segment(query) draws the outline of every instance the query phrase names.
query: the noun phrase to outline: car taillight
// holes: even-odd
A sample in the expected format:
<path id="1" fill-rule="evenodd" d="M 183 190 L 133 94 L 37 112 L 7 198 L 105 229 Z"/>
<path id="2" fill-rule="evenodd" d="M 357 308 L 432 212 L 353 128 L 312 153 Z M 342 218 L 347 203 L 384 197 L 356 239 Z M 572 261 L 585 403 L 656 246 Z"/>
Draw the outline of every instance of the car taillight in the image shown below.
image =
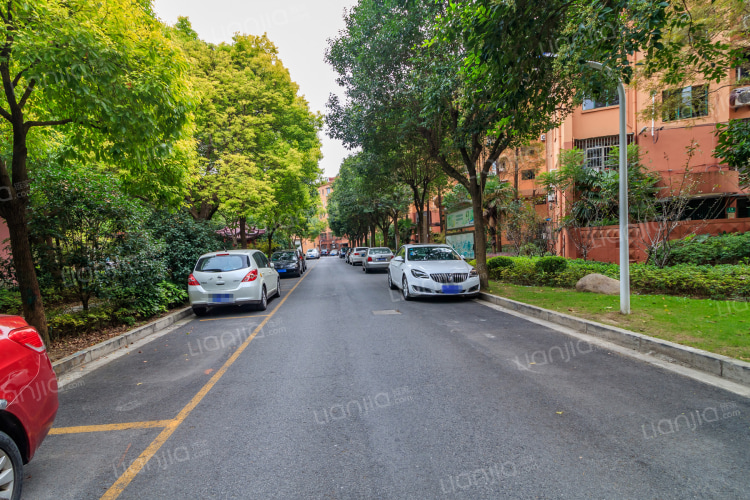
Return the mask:
<path id="1" fill-rule="evenodd" d="M 256 269 L 252 270 L 243 278 L 242 282 L 251 282 L 257 279 L 258 277 L 258 271 L 259 270 Z"/>
<path id="2" fill-rule="evenodd" d="M 188 286 L 200 286 L 200 284 L 193 274 L 190 274 L 188 278 Z"/>
<path id="3" fill-rule="evenodd" d="M 40 353 L 45 351 L 45 346 L 39 334 L 34 328 L 29 326 L 30 327 L 24 327 L 11 331 L 8 336 L 9 339 L 26 346 Z"/>
<path id="4" fill-rule="evenodd" d="M 368 257 L 367 261 L 370 262 L 372 262 L 373 258 L 372 260 L 372 257 Z"/>

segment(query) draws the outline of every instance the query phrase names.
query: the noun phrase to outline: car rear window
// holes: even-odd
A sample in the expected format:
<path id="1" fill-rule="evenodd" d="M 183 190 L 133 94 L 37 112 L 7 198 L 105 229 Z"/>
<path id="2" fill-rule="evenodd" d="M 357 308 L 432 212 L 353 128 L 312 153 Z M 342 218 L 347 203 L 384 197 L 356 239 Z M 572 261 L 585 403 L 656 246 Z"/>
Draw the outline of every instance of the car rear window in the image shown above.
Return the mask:
<path id="1" fill-rule="evenodd" d="M 370 254 L 391 254 L 391 253 L 390 249 L 386 248 L 371 248 L 369 251 Z"/>
<path id="2" fill-rule="evenodd" d="M 450 248 L 444 247 L 417 247 L 408 249 L 408 261 L 443 261 L 462 260 L 458 254 Z"/>
<path id="3" fill-rule="evenodd" d="M 271 261 L 290 260 L 294 260 L 296 256 L 294 252 L 277 252 L 272 255 L 271 260 Z"/>
<path id="4" fill-rule="evenodd" d="M 359 252 L 364 251 L 368 249 L 368 247 L 357 247 L 359 248 L 355 248 L 355 252 Z"/>
<path id="5" fill-rule="evenodd" d="M 233 271 L 249 267 L 247 259 L 245 255 L 221 255 L 219 256 L 205 257 L 200 259 L 197 264 L 195 270 L 202 272 L 226 272 Z"/>

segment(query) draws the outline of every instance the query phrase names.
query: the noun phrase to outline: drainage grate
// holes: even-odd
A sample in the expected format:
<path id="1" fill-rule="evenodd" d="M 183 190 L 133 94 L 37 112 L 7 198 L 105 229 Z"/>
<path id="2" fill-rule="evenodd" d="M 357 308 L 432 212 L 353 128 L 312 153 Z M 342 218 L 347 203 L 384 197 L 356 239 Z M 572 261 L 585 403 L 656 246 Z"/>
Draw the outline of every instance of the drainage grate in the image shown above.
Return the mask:
<path id="1" fill-rule="evenodd" d="M 372 315 L 400 315 L 401 313 L 400 311 L 396 310 L 374 310 Z"/>

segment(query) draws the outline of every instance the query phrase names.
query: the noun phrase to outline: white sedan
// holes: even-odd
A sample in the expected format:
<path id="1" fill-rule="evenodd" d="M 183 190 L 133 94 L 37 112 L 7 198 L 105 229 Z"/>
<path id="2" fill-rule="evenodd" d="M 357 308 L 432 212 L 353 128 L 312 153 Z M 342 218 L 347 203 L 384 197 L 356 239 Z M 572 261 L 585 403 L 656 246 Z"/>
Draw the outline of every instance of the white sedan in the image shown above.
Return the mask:
<path id="1" fill-rule="evenodd" d="M 388 269 L 388 285 L 391 290 L 401 289 L 405 300 L 410 300 L 417 296 L 440 296 L 451 295 L 472 297 L 478 295 L 480 287 L 478 272 L 471 266 L 449 245 L 427 244 L 410 244 L 402 247 L 390 262 Z"/>

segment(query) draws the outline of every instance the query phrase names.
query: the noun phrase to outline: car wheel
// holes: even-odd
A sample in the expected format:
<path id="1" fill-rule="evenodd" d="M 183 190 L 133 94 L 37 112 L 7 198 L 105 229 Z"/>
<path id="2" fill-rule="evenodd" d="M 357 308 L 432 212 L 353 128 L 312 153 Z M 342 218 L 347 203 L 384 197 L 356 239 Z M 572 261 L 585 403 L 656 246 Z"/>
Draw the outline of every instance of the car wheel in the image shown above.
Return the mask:
<path id="1" fill-rule="evenodd" d="M 368 270 L 364 263 L 362 265 L 362 269 L 364 273 L 368 273 Z"/>
<path id="2" fill-rule="evenodd" d="M 265 311 L 267 308 L 268 301 L 267 300 L 267 292 L 265 286 L 263 286 L 262 290 L 260 303 L 257 305 L 257 309 L 261 311 Z"/>
<path id="3" fill-rule="evenodd" d="M 280 290 L 280 277 L 277 277 L 277 285 L 275 295 L 275 297 L 281 297 Z"/>
<path id="4" fill-rule="evenodd" d="M 409 301 L 413 299 L 413 298 L 409 291 L 409 286 L 406 277 L 403 277 L 402 284 L 402 293 L 404 300 Z"/>
<path id="5" fill-rule="evenodd" d="M 23 468 L 22 458 L 18 449 L 15 443 L 9 436 L 0 431 L 0 498 L 6 498 L 12 500 L 16 500 L 20 499 L 22 486 Z"/>
<path id="6" fill-rule="evenodd" d="M 193 307 L 192 309 L 195 315 L 199 317 L 205 316 L 208 312 L 207 308 L 203 307 Z"/>
<path id="7" fill-rule="evenodd" d="M 387 272 L 388 276 L 387 278 L 389 290 L 396 290 L 397 288 L 393 282 L 392 279 L 391 275 L 389 270 Z"/>

